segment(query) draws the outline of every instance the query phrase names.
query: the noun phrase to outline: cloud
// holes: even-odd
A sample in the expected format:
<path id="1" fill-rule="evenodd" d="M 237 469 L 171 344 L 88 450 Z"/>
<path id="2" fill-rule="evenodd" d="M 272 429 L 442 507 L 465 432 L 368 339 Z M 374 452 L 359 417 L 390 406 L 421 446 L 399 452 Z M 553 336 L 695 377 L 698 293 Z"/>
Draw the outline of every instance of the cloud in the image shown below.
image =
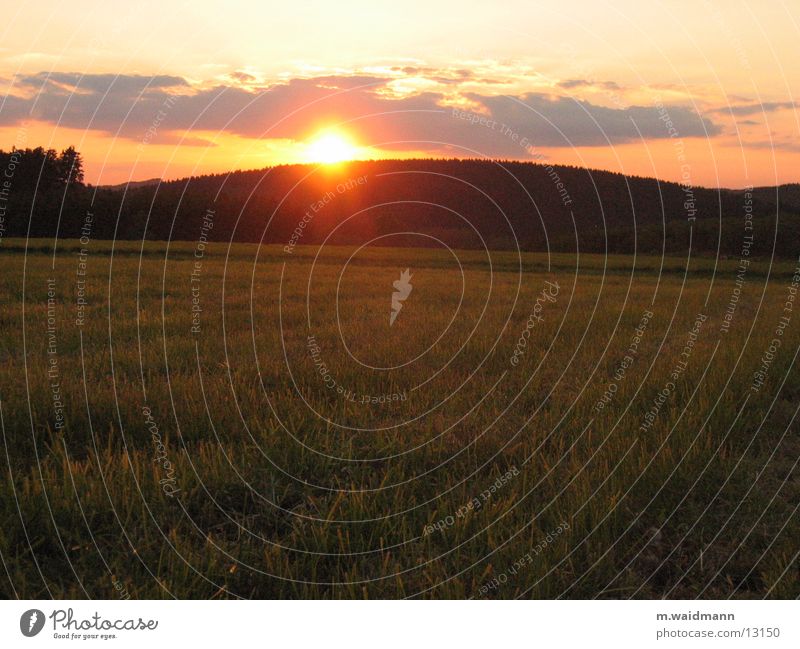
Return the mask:
<path id="1" fill-rule="evenodd" d="M 32 88 L 38 90 L 54 92 L 58 89 L 71 92 L 89 93 L 105 93 L 113 89 L 115 94 L 133 97 L 150 89 L 158 89 L 184 87 L 190 86 L 186 80 L 178 76 L 164 75 L 147 76 L 141 75 L 87 74 L 55 72 L 41 72 L 34 75 L 21 75 L 16 78 L 16 83 L 22 87 Z"/>
<path id="2" fill-rule="evenodd" d="M 794 109 L 800 107 L 797 102 L 787 101 L 789 102 L 775 102 L 747 103 L 727 106 L 716 109 L 712 112 L 720 114 L 731 114 L 735 116 L 746 116 L 771 112 Z"/>
<path id="3" fill-rule="evenodd" d="M 192 132 L 223 132 L 247 138 L 280 138 L 304 140 L 321 128 L 341 123 L 354 132 L 361 143 L 397 151 L 415 150 L 454 155 L 483 155 L 492 157 L 529 158 L 523 138 L 537 147 L 601 146 L 638 140 L 670 137 L 654 106 L 606 107 L 564 96 L 535 93 L 508 95 L 459 91 L 457 82 L 474 82 L 470 70 L 409 67 L 396 73 L 448 80 L 443 90 L 426 90 L 398 97 L 388 86 L 400 76 L 359 74 L 297 78 L 261 87 L 242 86 L 239 82 L 253 80 L 247 73 L 236 72 L 226 81 L 212 86 L 191 84 L 181 77 L 165 75 L 158 76 L 62 73 L 42 73 L 17 77 L 14 88 L 27 93 L 8 96 L 0 107 L 0 126 L 31 118 L 77 129 L 91 129 L 141 141 L 156 125 L 157 135 L 147 141 L 164 143 L 177 141 L 185 134 L 193 138 Z M 717 136 L 721 127 L 685 106 L 669 106 L 669 114 L 681 137 Z M 478 113 L 491 118 L 492 126 L 455 116 L 450 104 L 468 102 Z M 191 140 L 191 144 L 203 145 L 206 135 Z M 573 84 L 591 82 L 572 80 Z"/>
<path id="4" fill-rule="evenodd" d="M 395 66 L 391 68 L 394 72 L 398 72 L 407 76 L 418 77 L 424 77 L 433 80 L 442 80 L 443 83 L 462 82 L 469 80 L 474 79 L 475 75 L 473 71 L 463 68 L 447 68 L 443 69 L 427 66 Z"/>
<path id="5" fill-rule="evenodd" d="M 13 95 L 8 94 L 0 98 L 0 126 L 15 124 L 24 120 L 29 113 L 30 107 L 28 101 Z"/>
<path id="6" fill-rule="evenodd" d="M 568 89 L 588 87 L 595 87 L 602 88 L 606 90 L 620 90 L 621 88 L 617 83 L 609 81 L 599 82 L 580 79 L 573 79 L 560 82 L 558 86 L 564 89 Z"/>
<path id="7" fill-rule="evenodd" d="M 239 70 L 237 70 L 229 74 L 230 78 L 243 83 L 252 83 L 256 81 L 256 77 L 246 72 Z"/>
<path id="8" fill-rule="evenodd" d="M 767 140 L 746 142 L 745 145 L 747 148 L 764 149 L 789 152 L 794 153 L 800 153 L 800 143 L 792 139 L 777 138 L 771 141 Z"/>
<path id="9" fill-rule="evenodd" d="M 490 97 L 468 95 L 489 109 L 493 118 L 510 125 L 520 133 L 540 146 L 599 146 L 624 143 L 641 139 L 660 139 L 669 138 L 670 134 L 654 106 L 632 106 L 625 108 L 611 108 L 567 97 L 546 95 L 541 93 L 529 93 L 519 97 L 504 95 Z M 717 135 L 722 132 L 720 126 L 700 116 L 689 107 L 681 106 L 670 106 L 668 110 L 670 118 L 681 137 L 704 137 Z"/>

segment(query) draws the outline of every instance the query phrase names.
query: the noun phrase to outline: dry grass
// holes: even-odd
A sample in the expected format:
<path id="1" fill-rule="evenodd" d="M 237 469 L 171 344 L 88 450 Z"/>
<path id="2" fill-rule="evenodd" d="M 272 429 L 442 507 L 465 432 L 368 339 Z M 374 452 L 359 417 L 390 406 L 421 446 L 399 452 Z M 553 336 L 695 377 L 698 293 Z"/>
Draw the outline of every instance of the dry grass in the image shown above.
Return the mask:
<path id="1" fill-rule="evenodd" d="M 289 257 L 279 247 L 217 246 L 206 251 L 199 279 L 200 333 L 191 334 L 193 245 L 121 243 L 94 242 L 88 247 L 85 325 L 75 326 L 77 242 L 60 242 L 53 267 L 52 242 L 7 241 L 0 253 L 1 316 L 0 392 L 5 473 L 0 497 L 1 595 L 24 597 L 116 597 L 115 580 L 134 597 L 729 597 L 798 597 L 798 428 L 795 417 L 800 387 L 795 359 L 800 339 L 800 304 L 793 314 L 760 392 L 750 389 L 781 315 L 795 264 L 757 261 L 750 266 L 729 334 L 719 330 L 732 292 L 736 261 L 693 260 L 665 259 L 587 256 L 490 254 L 458 252 L 464 275 L 449 252 L 369 248 L 344 265 L 353 250 L 335 248 L 321 253 L 308 284 L 316 249 L 299 248 Z M 647 431 L 640 430 L 645 414 L 668 382 L 698 313 L 707 316 L 686 365 Z M 509 361 L 546 281 L 559 283 L 556 301 L 544 301 L 518 366 Z M 414 287 L 395 324 L 389 328 L 392 283 L 408 266 Z M 632 364 L 619 381 L 614 378 L 645 310 L 653 313 Z M 47 278 L 55 278 L 56 354 L 48 354 Z M 327 387 L 308 348 L 312 334 L 329 374 L 356 402 Z M 49 363 L 55 357 L 66 426 L 57 430 Z M 360 404 L 361 395 L 403 395 L 405 400 Z M 600 413 L 592 409 L 612 381 L 617 391 Z M 512 468 L 519 473 L 492 490 L 492 484 Z M 363 367 L 400 365 L 418 359 L 390 372 Z M 153 443 L 154 424 L 163 447 Z"/>

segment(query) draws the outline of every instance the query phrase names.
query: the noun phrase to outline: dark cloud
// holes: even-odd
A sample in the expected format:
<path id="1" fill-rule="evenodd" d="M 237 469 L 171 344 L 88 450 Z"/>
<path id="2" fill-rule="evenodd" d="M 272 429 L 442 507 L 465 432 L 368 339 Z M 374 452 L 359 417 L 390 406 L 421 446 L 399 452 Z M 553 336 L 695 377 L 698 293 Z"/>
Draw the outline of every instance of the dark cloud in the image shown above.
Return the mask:
<path id="1" fill-rule="evenodd" d="M 643 106 L 632 106 L 625 108 L 610 108 L 567 97 L 556 97 L 539 93 L 529 93 L 519 97 L 504 95 L 487 97 L 474 95 L 469 96 L 487 107 L 495 119 L 513 126 L 519 133 L 541 146 L 600 146 L 634 141 L 642 137 L 646 139 L 658 139 L 669 138 L 670 134 L 655 107 Z M 702 137 L 718 135 L 721 131 L 720 127 L 709 120 L 701 117 L 688 107 L 671 105 L 668 109 L 669 116 L 681 137 Z"/>
<path id="2" fill-rule="evenodd" d="M 9 95 L 0 111 L 0 125 L 9 125 L 26 118 L 56 123 L 69 128 L 98 130 L 140 140 L 157 121 L 158 131 L 193 129 L 218 131 L 223 130 L 249 137 L 257 137 L 269 129 L 271 137 L 291 137 L 298 132 L 288 127 L 302 119 L 306 124 L 321 110 L 327 111 L 333 118 L 346 119 L 350 114 L 373 108 L 377 100 L 372 92 L 386 82 L 384 78 L 364 76 L 327 76 L 314 79 L 297 79 L 253 91 L 236 85 L 219 85 L 208 88 L 193 87 L 180 77 L 162 76 L 53 74 L 41 73 L 18 77 L 15 87 L 29 90 L 28 97 Z"/>
<path id="3" fill-rule="evenodd" d="M 33 75 L 21 75 L 17 77 L 16 83 L 23 87 L 53 91 L 56 87 L 66 91 L 103 93 L 113 90 L 117 94 L 123 94 L 129 97 L 137 95 L 149 89 L 156 89 L 188 87 L 188 82 L 180 77 L 168 75 L 157 75 L 153 76 L 135 75 L 92 74 L 84 75 L 77 73 L 52 72 L 48 73 L 42 72 Z"/>
<path id="4" fill-rule="evenodd" d="M 0 126 L 14 124 L 24 120 L 29 115 L 30 107 L 30 103 L 26 100 L 9 94 L 0 98 Z"/>
<path id="5" fill-rule="evenodd" d="M 363 143 L 396 150 L 420 150 L 438 153 L 516 158 L 530 157 L 526 143 L 539 147 L 568 146 L 601 146 L 638 140 L 640 131 L 644 138 L 666 138 L 670 136 L 654 107 L 609 108 L 563 96 L 529 93 L 517 96 L 470 93 L 464 95 L 489 119 L 464 118 L 443 105 L 446 97 L 438 92 L 425 92 L 399 98 L 383 91 L 393 78 L 367 75 L 329 75 L 312 78 L 299 78 L 261 88 L 246 88 L 232 82 L 207 87 L 193 86 L 180 77 L 169 76 L 50 74 L 44 73 L 19 77 L 15 86 L 28 89 L 27 96 L 8 96 L 0 107 L 0 125 L 9 125 L 29 117 L 78 129 L 93 129 L 141 141 L 150 129 L 152 143 L 176 141 L 173 134 L 196 131 L 226 132 L 249 138 L 286 138 L 303 140 L 321 127 L 345 122 Z M 669 106 L 669 114 L 681 137 L 717 135 L 721 128 L 685 106 Z M 446 78 L 470 79 L 471 72 L 465 69 L 435 71 Z M 246 73 L 234 73 L 241 82 L 250 78 Z M 421 68 L 408 68 L 406 74 L 420 74 Z M 190 143 L 203 146 L 204 140 L 195 138 Z"/>

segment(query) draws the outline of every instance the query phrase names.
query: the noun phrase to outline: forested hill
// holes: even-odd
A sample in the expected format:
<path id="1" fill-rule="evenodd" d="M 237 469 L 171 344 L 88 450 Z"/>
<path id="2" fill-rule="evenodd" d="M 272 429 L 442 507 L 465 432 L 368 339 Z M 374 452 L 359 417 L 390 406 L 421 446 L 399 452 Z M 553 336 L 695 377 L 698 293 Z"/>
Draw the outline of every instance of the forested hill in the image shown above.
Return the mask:
<path id="1" fill-rule="evenodd" d="M 274 243 L 286 246 L 321 243 L 350 244 L 374 240 L 374 245 L 432 246 L 445 244 L 453 248 L 477 248 L 541 250 L 604 252 L 679 253 L 688 250 L 690 233 L 695 253 L 739 256 L 745 236 L 753 235 L 752 254 L 765 255 L 798 256 L 800 249 L 800 185 L 791 185 L 743 191 L 689 188 L 673 183 L 579 168 L 528 163 L 475 160 L 423 160 L 350 162 L 332 166 L 294 165 L 195 177 L 175 181 L 100 188 L 82 185 L 80 177 L 63 170 L 69 160 L 75 166 L 74 151 L 60 163 L 61 172 L 35 191 L 35 160 L 18 162 L 9 185 L 0 197 L 0 216 L 4 216 L 5 236 L 79 237 L 89 218 L 92 239 L 212 240 Z M 6 165 L 11 154 L 0 152 L 0 165 Z"/>

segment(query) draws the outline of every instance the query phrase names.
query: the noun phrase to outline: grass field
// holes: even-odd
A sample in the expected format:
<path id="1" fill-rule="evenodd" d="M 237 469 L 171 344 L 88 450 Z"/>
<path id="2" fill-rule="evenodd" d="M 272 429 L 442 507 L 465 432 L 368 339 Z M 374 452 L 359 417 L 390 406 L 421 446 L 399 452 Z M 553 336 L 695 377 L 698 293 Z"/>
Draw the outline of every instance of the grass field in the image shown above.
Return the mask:
<path id="1" fill-rule="evenodd" d="M 3 487 L 0 491 L 0 595 L 7 597 L 184 597 L 461 598 L 798 597 L 798 508 L 800 303 L 794 302 L 797 262 L 753 260 L 736 283 L 739 260 L 516 254 L 392 248 L 295 248 L 210 244 L 198 258 L 196 244 L 88 242 L 4 240 L 0 246 L 0 414 L 2 418 Z M 390 327 L 393 284 L 408 267 L 413 288 Z"/>

